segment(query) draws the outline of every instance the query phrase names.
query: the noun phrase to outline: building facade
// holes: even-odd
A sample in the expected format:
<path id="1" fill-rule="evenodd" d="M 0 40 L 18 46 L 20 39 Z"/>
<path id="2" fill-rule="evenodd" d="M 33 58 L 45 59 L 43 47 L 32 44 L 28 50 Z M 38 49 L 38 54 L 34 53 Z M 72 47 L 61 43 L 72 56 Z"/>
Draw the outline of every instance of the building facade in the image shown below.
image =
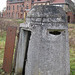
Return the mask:
<path id="1" fill-rule="evenodd" d="M 7 11 L 6 9 L 7 16 L 5 17 L 11 18 L 20 19 L 21 17 L 21 20 L 24 16 L 24 13 L 25 9 L 31 9 L 31 0 L 25 0 L 27 1 L 23 0 L 7 0 Z"/>
<path id="2" fill-rule="evenodd" d="M 69 11 L 67 13 L 67 19 L 69 23 L 75 23 L 75 14 L 73 12 Z"/>
<path id="3" fill-rule="evenodd" d="M 74 22 L 75 22 L 75 12 L 71 12 L 73 11 L 69 8 L 70 3 L 72 7 L 73 3 L 72 4 L 71 0 L 7 0 L 6 15 L 7 13 L 6 17 L 11 18 L 19 19 L 23 19 L 24 17 L 24 13 L 26 9 L 27 13 L 31 8 L 32 7 L 35 5 L 45 5 L 45 4 L 49 5 L 50 4 L 62 7 L 66 12 L 67 14 L 68 22 L 71 22 L 69 23 Z"/>

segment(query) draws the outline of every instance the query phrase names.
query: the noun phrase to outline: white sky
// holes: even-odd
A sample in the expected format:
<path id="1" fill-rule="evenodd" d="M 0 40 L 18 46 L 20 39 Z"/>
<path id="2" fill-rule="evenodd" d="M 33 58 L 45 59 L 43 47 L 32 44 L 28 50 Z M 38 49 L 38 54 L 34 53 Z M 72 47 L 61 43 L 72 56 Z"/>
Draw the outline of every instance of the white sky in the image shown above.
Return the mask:
<path id="1" fill-rule="evenodd" d="M 8 0 L 0 0 L 0 11 L 2 11 L 5 6 L 6 8 L 6 1 Z M 75 3 L 75 0 L 71 0 L 74 1 Z"/>
<path id="2" fill-rule="evenodd" d="M 74 2 L 75 4 L 75 0 L 71 0 Z"/>
<path id="3" fill-rule="evenodd" d="M 0 11 L 2 11 L 5 6 L 6 8 L 6 1 L 8 0 L 0 0 Z"/>

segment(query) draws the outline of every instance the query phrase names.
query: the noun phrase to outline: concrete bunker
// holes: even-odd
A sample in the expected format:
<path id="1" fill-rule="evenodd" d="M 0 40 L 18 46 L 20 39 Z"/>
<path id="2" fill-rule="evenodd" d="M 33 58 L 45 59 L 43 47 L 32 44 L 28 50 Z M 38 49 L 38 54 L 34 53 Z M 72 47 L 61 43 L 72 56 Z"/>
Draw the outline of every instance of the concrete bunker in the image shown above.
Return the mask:
<path id="1" fill-rule="evenodd" d="M 15 70 L 15 74 L 18 75 L 16 74 L 25 75 L 69 75 L 70 73 L 69 55 L 69 51 L 68 34 L 68 27 L 67 23 L 66 14 L 63 10 L 62 8 L 48 5 L 44 6 L 45 5 L 41 5 L 39 6 L 34 6 L 27 15 L 26 22 L 27 23 L 22 23 L 20 26 L 20 31 L 18 47 L 17 52 L 16 65 Z"/>

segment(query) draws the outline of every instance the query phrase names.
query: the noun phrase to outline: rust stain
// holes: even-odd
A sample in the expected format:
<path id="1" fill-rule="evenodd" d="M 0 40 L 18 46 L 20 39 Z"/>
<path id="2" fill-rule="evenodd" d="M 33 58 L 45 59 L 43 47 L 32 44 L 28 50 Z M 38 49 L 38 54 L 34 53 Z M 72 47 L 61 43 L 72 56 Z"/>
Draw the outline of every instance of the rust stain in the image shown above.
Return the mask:
<path id="1" fill-rule="evenodd" d="M 12 70 L 12 66 L 13 56 L 15 44 L 15 41 L 17 28 L 12 26 L 8 26 L 7 29 L 6 41 L 4 55 L 3 65 L 3 69 L 6 73 L 10 73 Z"/>

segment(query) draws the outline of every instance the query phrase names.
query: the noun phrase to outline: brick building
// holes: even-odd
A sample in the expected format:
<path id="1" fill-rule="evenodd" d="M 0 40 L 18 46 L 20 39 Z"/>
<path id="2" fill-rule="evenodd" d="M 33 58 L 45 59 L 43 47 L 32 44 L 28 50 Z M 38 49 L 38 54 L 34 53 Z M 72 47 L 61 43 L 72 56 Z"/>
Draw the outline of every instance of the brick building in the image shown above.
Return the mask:
<path id="1" fill-rule="evenodd" d="M 62 7 L 65 11 L 67 15 L 68 22 L 71 23 L 75 23 L 75 7 L 74 3 L 70 0 L 43 0 L 36 2 L 35 0 L 33 4 L 34 5 L 41 5 L 41 2 L 44 6 L 46 4 L 43 4 L 49 1 L 51 1 L 50 5 L 51 4 L 57 6 L 58 6 Z M 48 2 L 47 4 L 49 4 Z"/>
<path id="2" fill-rule="evenodd" d="M 48 5 L 50 1 L 50 4 L 62 7 L 66 12 L 67 14 L 68 22 L 71 22 L 69 23 L 74 22 L 75 22 L 75 11 L 74 13 L 75 9 L 74 8 L 73 9 L 74 5 L 71 1 L 72 0 L 7 0 L 7 4 L 6 15 L 7 13 L 6 17 L 10 18 L 21 19 L 19 18 L 23 19 L 24 18 L 24 14 L 25 8 L 27 12 L 28 11 L 30 10 L 32 6 L 37 5 L 42 5 L 40 4 L 44 5 L 47 4 Z M 70 5 L 72 6 L 69 6 Z M 69 7 L 70 7 L 70 8 L 69 9 Z M 74 10 L 74 11 L 73 12 L 73 10 Z"/>
<path id="3" fill-rule="evenodd" d="M 25 9 L 29 9 L 27 10 L 31 9 L 31 0 L 25 0 L 27 1 L 23 0 L 7 0 L 7 10 L 6 11 L 8 19 L 9 18 L 13 18 L 17 19 L 21 18 L 21 20 L 24 16 L 24 13 Z"/>
<path id="4" fill-rule="evenodd" d="M 6 10 L 3 10 L 1 15 L 3 15 L 0 17 L 5 18 L 6 18 L 6 14 L 7 16 Z"/>
<path id="5" fill-rule="evenodd" d="M 14 0 L 16 1 L 12 0 L 7 0 L 7 11 L 6 11 L 8 19 L 9 18 L 22 18 L 23 16 L 24 5 L 24 1 L 18 1 Z"/>

